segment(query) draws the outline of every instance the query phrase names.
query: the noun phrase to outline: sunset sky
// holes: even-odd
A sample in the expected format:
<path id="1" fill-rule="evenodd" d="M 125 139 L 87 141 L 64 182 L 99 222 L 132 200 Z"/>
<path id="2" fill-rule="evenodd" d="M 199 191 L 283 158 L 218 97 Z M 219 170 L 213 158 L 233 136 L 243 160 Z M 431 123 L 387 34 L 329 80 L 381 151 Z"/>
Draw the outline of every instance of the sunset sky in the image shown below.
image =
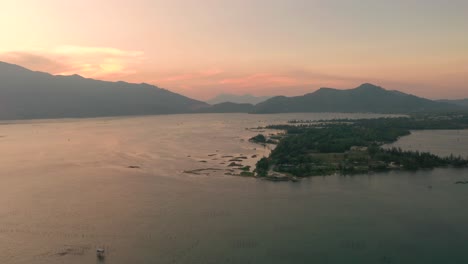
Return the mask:
<path id="1" fill-rule="evenodd" d="M 150 83 L 198 99 L 208 99 L 220 93 L 267 95 L 298 95 L 313 91 L 321 87 L 351 88 L 366 82 L 430 98 L 468 98 L 468 0 L 462 0 L 200 0 L 0 0 L 0 61 L 10 62 L 35 70 L 67 75 L 75 74 L 98 79 Z"/>

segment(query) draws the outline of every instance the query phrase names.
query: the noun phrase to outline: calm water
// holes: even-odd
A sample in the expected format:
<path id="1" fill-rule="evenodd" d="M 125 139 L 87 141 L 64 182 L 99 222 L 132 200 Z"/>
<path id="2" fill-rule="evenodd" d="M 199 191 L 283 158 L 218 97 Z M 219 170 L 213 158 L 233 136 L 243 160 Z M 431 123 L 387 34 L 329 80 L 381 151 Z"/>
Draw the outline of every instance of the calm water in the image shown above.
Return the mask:
<path id="1" fill-rule="evenodd" d="M 412 131 L 411 135 L 402 138 L 396 142 L 387 146 L 392 147 L 400 147 L 407 150 L 415 150 L 431 152 L 440 156 L 449 156 L 452 154 L 456 156 L 460 155 L 465 158 L 468 158 L 468 135 L 467 131 L 459 130 L 426 130 L 424 131 Z"/>
<path id="2" fill-rule="evenodd" d="M 267 155 L 269 150 L 250 143 L 245 140 L 259 132 L 244 129 L 294 119 L 322 119 L 336 117 L 363 117 L 363 115 L 312 114 L 258 115 L 231 114 L 227 115 L 182 115 L 127 118 L 19 122 L 0 124 L 0 263 L 305 263 L 468 263 L 468 186 L 453 184 L 459 180 L 468 180 L 468 170 L 441 169 L 411 173 L 394 172 L 372 175 L 315 177 L 298 183 L 277 183 L 226 175 L 230 156 Z M 435 152 L 468 155 L 467 131 L 444 132 L 428 131 L 401 140 L 398 144 L 408 148 L 423 147 Z M 95 247 L 106 247 L 107 255 L 105 262 L 96 261 Z M 190 174 L 183 171 L 208 168 L 200 173 Z M 242 164 L 253 164 L 256 159 L 247 159 Z M 140 166 L 134 170 L 127 166 Z"/>

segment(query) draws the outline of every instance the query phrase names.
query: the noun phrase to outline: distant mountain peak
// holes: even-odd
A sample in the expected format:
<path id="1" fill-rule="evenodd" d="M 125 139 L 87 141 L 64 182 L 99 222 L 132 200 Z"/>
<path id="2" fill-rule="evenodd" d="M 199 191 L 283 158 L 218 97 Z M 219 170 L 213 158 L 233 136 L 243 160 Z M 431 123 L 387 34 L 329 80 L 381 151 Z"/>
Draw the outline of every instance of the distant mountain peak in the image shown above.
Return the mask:
<path id="1" fill-rule="evenodd" d="M 196 109 L 209 106 L 206 103 L 191 99 L 186 97 L 152 85 L 121 82 L 115 82 L 96 80 L 76 75 L 51 75 L 47 73 L 35 72 L 14 64 L 0 62 L 0 105 L 2 109 L 0 113 L 0 120 L 15 119 L 86 117 L 162 114 L 189 113 Z"/>
<path id="2" fill-rule="evenodd" d="M 389 113 L 405 113 L 431 111 L 450 111 L 459 109 L 454 105 L 437 102 L 431 100 L 400 92 L 387 90 L 379 86 L 368 83 L 364 83 L 356 88 L 346 90 L 327 88 L 321 88 L 315 92 L 301 96 L 289 97 L 276 97 L 259 104 L 254 109 L 254 113 L 273 113 L 296 112 L 362 112 Z"/>
<path id="3" fill-rule="evenodd" d="M 74 74 L 69 76 L 70 77 L 71 77 L 79 79 L 84 79 L 86 78 L 78 74 Z"/>
<path id="4" fill-rule="evenodd" d="M 261 96 L 257 97 L 250 94 L 239 95 L 229 94 L 222 93 L 211 99 L 206 102 L 212 105 L 228 102 L 240 104 L 256 104 L 264 101 L 272 97 L 267 96 Z"/>
<path id="5" fill-rule="evenodd" d="M 379 86 L 369 83 L 365 83 L 363 84 L 362 84 L 356 88 L 354 89 L 359 90 L 385 90 L 385 89 Z"/>
<path id="6" fill-rule="evenodd" d="M 349 89 L 348 91 L 365 91 L 363 92 L 370 91 L 387 91 L 387 90 L 379 86 L 369 83 L 365 83 L 353 89 Z M 321 87 L 323 88 L 319 88 L 316 92 L 307 94 L 307 95 L 320 94 L 324 93 L 324 94 L 332 92 L 337 92 L 344 91 L 340 89 L 325 87 Z"/>
<path id="7" fill-rule="evenodd" d="M 14 70 L 18 71 L 18 70 L 31 72 L 32 71 L 28 69 L 18 65 L 5 62 L 1 61 L 0 62 L 0 68 L 2 71 L 5 70 Z"/>
<path id="8" fill-rule="evenodd" d="M 320 88 L 315 92 L 326 92 L 333 91 L 337 91 L 338 89 L 326 87 L 322 87 Z"/>

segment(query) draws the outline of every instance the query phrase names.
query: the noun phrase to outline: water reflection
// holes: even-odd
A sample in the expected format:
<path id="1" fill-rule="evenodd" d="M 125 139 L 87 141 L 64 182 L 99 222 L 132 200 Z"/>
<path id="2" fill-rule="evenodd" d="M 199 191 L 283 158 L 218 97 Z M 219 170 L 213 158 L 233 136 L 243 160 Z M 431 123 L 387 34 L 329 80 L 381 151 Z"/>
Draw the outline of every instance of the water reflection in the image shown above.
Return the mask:
<path id="1" fill-rule="evenodd" d="M 214 263 L 468 263 L 468 258 L 464 252 L 468 235 L 467 186 L 453 183 L 468 179 L 467 170 L 447 169 L 412 172 L 392 172 L 370 175 L 314 177 L 298 183 L 275 183 L 240 177 L 226 176 L 223 156 L 265 156 L 265 150 L 245 140 L 257 133 L 244 129 L 292 119 L 328 119 L 334 114 L 270 115 L 186 115 L 131 118 L 37 121 L 0 125 L 0 157 L 1 162 L 0 185 L 0 258 L 2 263 L 140 263 Z M 409 143 L 435 146 L 434 151 L 445 151 L 447 144 L 435 142 L 444 138 L 443 134 L 427 134 L 425 143 L 420 134 Z M 188 170 L 211 168 L 215 169 L 199 175 L 183 173 Z M 105 258 L 101 262 L 96 255 L 96 248 L 105 248 Z M 459 148 L 460 154 L 468 155 L 467 150 Z M 455 135 L 462 140 L 466 132 Z M 457 149 L 458 145 L 454 144 L 448 148 Z"/>

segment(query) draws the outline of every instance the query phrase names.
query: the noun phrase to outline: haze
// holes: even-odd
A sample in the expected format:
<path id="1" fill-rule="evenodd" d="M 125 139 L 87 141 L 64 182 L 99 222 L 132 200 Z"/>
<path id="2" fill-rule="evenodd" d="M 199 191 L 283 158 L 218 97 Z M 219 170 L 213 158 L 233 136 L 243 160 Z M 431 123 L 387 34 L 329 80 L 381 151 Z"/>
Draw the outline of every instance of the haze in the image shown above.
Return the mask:
<path id="1" fill-rule="evenodd" d="M 360 83 L 368 82 L 430 98 L 468 98 L 466 79 L 468 75 L 468 35 L 466 31 L 468 23 L 468 2 L 463 0 L 443 1 L 428 0 L 362 1 L 324 1 L 240 0 L 236 1 L 156 0 L 113 1 L 2 0 L 0 4 L 0 60 L 21 65 L 35 70 L 66 75 L 77 73 L 86 77 L 113 81 L 146 82 L 198 99 L 208 99 L 220 93 L 267 95 L 297 95 L 310 92 L 322 86 L 344 88 L 356 87 Z"/>

